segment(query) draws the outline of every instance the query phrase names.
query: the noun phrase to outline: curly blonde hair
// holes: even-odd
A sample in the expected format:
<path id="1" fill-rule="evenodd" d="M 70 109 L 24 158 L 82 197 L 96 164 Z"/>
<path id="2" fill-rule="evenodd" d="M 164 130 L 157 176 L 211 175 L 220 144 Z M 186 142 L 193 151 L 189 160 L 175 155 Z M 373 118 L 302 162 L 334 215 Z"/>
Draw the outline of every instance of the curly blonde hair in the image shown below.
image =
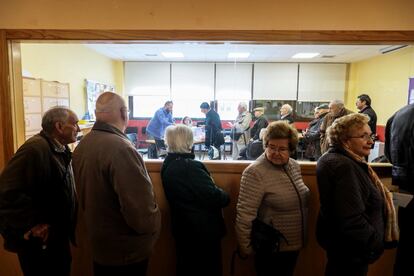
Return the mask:
<path id="1" fill-rule="evenodd" d="M 263 136 L 263 144 L 264 148 L 266 147 L 269 141 L 269 140 L 276 139 L 288 139 L 289 141 L 289 147 L 290 151 L 294 151 L 296 149 L 298 142 L 298 133 L 296 129 L 286 121 L 277 121 L 269 124 Z"/>
<path id="2" fill-rule="evenodd" d="M 355 129 L 361 128 L 369 122 L 369 118 L 367 115 L 358 113 L 354 113 L 341 117 L 335 120 L 331 126 L 327 130 L 327 137 L 328 141 L 331 146 L 338 146 L 342 147 L 343 143 L 348 139 L 351 134 L 351 131 Z"/>

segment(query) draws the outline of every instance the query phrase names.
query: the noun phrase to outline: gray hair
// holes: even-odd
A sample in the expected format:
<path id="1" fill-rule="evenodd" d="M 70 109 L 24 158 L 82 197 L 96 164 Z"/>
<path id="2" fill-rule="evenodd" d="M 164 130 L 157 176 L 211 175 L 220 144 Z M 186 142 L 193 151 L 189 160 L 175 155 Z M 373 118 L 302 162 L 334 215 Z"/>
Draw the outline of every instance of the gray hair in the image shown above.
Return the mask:
<path id="1" fill-rule="evenodd" d="M 191 152 L 191 149 L 193 145 L 193 134 L 192 129 L 185 125 L 173 125 L 167 127 L 165 131 L 165 142 L 167 146 L 167 151 L 173 153 L 187 153 Z"/>
<path id="2" fill-rule="evenodd" d="M 293 109 L 289 104 L 285 104 L 280 108 L 285 108 L 287 110 L 288 114 L 291 114 L 293 110 Z"/>
<path id="3" fill-rule="evenodd" d="M 66 123 L 69 118 L 70 114 L 75 113 L 67 107 L 57 106 L 53 107 L 47 111 L 46 112 L 43 116 L 42 119 L 42 128 L 46 133 L 51 134 L 55 129 L 55 123 L 57 122 Z"/>
<path id="4" fill-rule="evenodd" d="M 244 102 L 240 102 L 239 105 L 241 107 L 245 110 L 249 109 L 248 108 L 247 104 Z"/>
<path id="5" fill-rule="evenodd" d="M 344 107 L 344 101 L 337 99 L 333 100 L 330 102 L 330 105 L 335 105 L 341 108 Z"/>

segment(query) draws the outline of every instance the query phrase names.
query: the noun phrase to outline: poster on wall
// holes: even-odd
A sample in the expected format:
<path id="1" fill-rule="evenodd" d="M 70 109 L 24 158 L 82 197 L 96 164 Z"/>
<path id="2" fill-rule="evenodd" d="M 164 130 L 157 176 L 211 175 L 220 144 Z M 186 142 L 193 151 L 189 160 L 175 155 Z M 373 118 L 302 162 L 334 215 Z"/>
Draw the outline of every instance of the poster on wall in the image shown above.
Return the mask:
<path id="1" fill-rule="evenodd" d="M 409 83 L 408 100 L 408 104 L 410 104 L 414 103 L 414 78 L 409 78 Z"/>
<path id="2" fill-rule="evenodd" d="M 87 110 L 83 118 L 83 119 L 88 120 L 95 120 L 95 112 L 94 114 L 95 109 L 96 101 L 100 94 L 104 92 L 115 92 L 115 87 L 114 85 L 101 83 L 94 81 L 86 79 L 85 81 L 86 83 L 86 96 Z"/>

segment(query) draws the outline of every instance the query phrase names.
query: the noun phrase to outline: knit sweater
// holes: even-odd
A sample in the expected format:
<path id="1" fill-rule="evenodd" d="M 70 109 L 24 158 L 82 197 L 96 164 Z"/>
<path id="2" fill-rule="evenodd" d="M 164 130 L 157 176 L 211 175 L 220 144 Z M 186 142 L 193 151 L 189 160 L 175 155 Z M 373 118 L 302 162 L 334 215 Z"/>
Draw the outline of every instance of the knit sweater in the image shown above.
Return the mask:
<path id="1" fill-rule="evenodd" d="M 253 163 L 246 168 L 242 175 L 239 196 L 237 205 L 236 228 L 237 237 L 241 251 L 248 254 L 252 252 L 250 240 L 252 221 L 257 217 L 266 224 L 271 225 L 282 233 L 286 238 L 288 242 L 282 241 L 280 248 L 281 251 L 291 251 L 298 250 L 304 246 L 306 229 L 309 198 L 309 190 L 303 181 L 299 164 L 291 158 L 287 164 L 282 166 L 277 166 L 268 161 L 264 153 Z"/>

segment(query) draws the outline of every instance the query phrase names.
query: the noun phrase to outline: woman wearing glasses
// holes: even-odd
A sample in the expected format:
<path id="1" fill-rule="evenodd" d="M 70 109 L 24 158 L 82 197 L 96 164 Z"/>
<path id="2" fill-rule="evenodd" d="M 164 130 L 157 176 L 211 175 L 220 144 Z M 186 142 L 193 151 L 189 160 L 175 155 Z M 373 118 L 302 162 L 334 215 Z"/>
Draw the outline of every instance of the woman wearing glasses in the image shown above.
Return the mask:
<path id="1" fill-rule="evenodd" d="M 251 244 L 252 221 L 256 219 L 280 231 L 286 240 L 281 239 L 280 250 L 254 252 L 255 268 L 258 276 L 267 275 L 293 275 L 294 270 L 299 251 L 304 246 L 306 231 L 309 190 L 302 180 L 300 167 L 297 162 L 289 157 L 291 152 L 296 149 L 298 138 L 296 129 L 285 121 L 278 121 L 270 124 L 267 128 L 263 138 L 264 152 L 257 160 L 246 168 L 242 175 L 237 206 L 236 229 L 239 245 L 239 250 L 242 255 L 247 255 L 254 253 Z"/>
<path id="2" fill-rule="evenodd" d="M 383 252 L 385 241 L 392 242 L 398 240 L 398 231 L 392 198 L 389 192 L 369 165 L 365 162 L 365 157 L 369 155 L 373 141 L 372 133 L 368 124 L 369 118 L 362 114 L 350 114 L 336 120 L 327 131 L 330 147 L 327 153 L 320 158 L 317 164 L 317 177 L 321 206 L 317 226 L 317 238 L 320 245 L 326 250 L 328 261 L 324 275 L 346 276 L 367 275 L 368 265 L 378 259 Z"/>

